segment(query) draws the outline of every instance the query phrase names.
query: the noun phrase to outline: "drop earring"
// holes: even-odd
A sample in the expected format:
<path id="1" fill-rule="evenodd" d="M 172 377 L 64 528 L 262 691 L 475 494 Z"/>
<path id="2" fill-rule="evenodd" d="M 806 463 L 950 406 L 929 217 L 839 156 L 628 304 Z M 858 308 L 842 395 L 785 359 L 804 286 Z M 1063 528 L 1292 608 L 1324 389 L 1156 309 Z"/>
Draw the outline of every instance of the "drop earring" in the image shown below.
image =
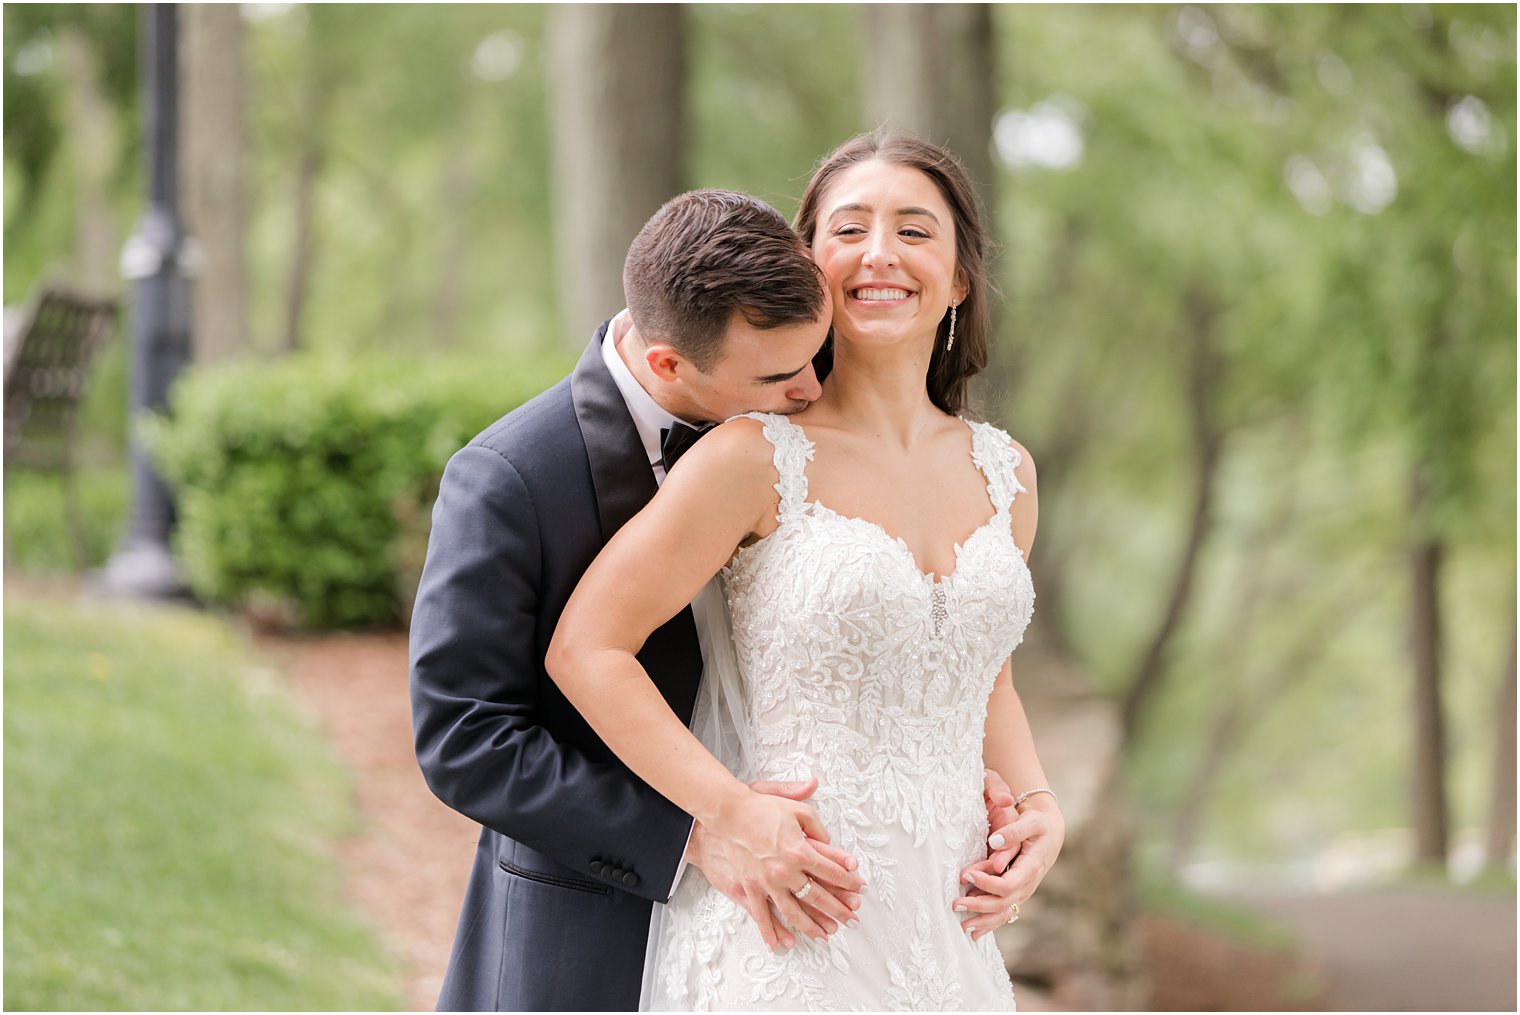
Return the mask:
<path id="1" fill-rule="evenodd" d="M 952 301 L 950 308 L 950 326 L 947 339 L 946 349 L 947 353 L 953 349 L 955 339 L 956 309 L 957 301 Z"/>

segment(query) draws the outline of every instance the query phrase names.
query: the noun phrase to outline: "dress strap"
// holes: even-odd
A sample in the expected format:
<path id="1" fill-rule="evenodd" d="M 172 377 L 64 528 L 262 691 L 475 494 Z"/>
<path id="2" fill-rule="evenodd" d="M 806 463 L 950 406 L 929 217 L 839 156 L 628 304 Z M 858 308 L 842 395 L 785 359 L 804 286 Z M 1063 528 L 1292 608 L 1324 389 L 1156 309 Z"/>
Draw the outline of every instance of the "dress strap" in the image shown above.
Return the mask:
<path id="1" fill-rule="evenodd" d="M 972 456 L 975 464 L 985 477 L 991 501 L 998 512 L 1005 513 L 1011 508 L 1017 493 L 1028 492 L 1017 476 L 1015 471 L 1022 462 L 1022 456 L 1007 433 L 992 424 L 966 420 L 972 431 Z"/>
<path id="2" fill-rule="evenodd" d="M 732 418 L 752 418 L 762 423 L 764 435 L 774 448 L 773 462 L 779 478 L 775 488 L 780 498 L 777 518 L 784 519 L 805 510 L 808 491 L 805 464 L 814 458 L 814 444 L 807 437 L 804 430 L 784 415 L 771 413 L 751 412 Z"/>

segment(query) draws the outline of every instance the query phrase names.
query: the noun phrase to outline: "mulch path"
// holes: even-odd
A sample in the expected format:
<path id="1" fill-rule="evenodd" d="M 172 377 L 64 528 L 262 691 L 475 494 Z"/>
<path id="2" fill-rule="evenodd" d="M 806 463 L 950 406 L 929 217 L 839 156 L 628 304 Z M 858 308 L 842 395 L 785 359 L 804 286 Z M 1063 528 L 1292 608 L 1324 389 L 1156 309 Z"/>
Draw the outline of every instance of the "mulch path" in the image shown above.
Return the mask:
<path id="1" fill-rule="evenodd" d="M 1271 951 L 1230 940 L 1175 919 L 1146 914 L 1140 920 L 1139 931 L 1152 1011 L 1321 1011 L 1334 1009 L 1325 988 L 1324 972 L 1317 959 L 1296 951 Z"/>
<path id="2" fill-rule="evenodd" d="M 1435 885 L 1395 885 L 1318 894 L 1242 894 L 1239 899 L 1291 926 L 1303 945 L 1320 957 L 1333 1007 L 1349 1010 L 1465 1011 L 1511 1011 L 1516 1009 L 1517 906 L 1514 893 L 1462 891 Z"/>

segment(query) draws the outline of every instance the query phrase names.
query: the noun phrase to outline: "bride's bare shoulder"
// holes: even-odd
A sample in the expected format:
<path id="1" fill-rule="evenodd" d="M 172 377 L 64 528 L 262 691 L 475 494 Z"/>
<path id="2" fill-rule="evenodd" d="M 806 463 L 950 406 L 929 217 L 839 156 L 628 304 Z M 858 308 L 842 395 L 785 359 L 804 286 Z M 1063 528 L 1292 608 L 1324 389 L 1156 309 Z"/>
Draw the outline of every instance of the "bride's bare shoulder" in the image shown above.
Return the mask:
<path id="1" fill-rule="evenodd" d="M 1037 473 L 1034 458 L 1027 448 L 1020 442 L 1009 435 L 1008 440 L 1018 457 L 1018 463 L 1015 468 L 1015 475 L 1031 497 L 1035 496 L 1037 485 Z"/>
<path id="2" fill-rule="evenodd" d="M 777 510 L 778 496 L 773 444 L 766 438 L 764 421 L 739 416 L 716 427 L 688 449 L 670 470 L 655 502 L 675 503 L 691 525 L 713 523 L 736 537 L 735 546 L 745 535 L 768 531 Z"/>
<path id="3" fill-rule="evenodd" d="M 1004 433 L 1016 456 L 1014 472 L 1019 488 L 1014 497 L 1012 508 L 1012 528 L 1015 541 L 1026 556 L 1032 548 L 1038 525 L 1038 506 L 1037 475 L 1034 457 L 1023 444 Z"/>
<path id="4" fill-rule="evenodd" d="M 670 473 L 671 478 L 684 475 L 693 475 L 703 480 L 729 485 L 749 486 L 761 482 L 766 486 L 774 482 L 774 446 L 765 434 L 766 418 L 757 414 L 735 417 L 715 427 L 682 456 Z"/>

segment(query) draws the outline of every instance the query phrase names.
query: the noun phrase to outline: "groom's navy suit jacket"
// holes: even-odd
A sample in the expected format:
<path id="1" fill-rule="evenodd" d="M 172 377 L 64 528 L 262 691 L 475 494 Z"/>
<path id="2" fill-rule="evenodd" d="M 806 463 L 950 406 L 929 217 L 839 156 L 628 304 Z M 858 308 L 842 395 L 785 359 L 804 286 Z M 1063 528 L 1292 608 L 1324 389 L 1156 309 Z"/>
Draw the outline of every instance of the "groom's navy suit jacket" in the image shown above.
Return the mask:
<path id="1" fill-rule="evenodd" d="M 654 476 L 628 410 L 601 356 L 605 322 L 570 377 L 494 423 L 453 456 L 443 476 L 410 633 L 410 677 L 416 752 L 428 784 L 443 802 L 484 825 L 439 1003 L 440 1010 L 631 1010 L 638 1005 L 651 902 L 665 902 L 691 831 L 691 818 L 632 774 L 607 748 L 544 673 L 544 656 L 563 607 L 584 571 L 604 544 L 656 491 Z M 691 614 L 687 609 L 649 637 L 638 657 L 676 713 L 688 722 L 701 674 L 701 655 Z"/>

